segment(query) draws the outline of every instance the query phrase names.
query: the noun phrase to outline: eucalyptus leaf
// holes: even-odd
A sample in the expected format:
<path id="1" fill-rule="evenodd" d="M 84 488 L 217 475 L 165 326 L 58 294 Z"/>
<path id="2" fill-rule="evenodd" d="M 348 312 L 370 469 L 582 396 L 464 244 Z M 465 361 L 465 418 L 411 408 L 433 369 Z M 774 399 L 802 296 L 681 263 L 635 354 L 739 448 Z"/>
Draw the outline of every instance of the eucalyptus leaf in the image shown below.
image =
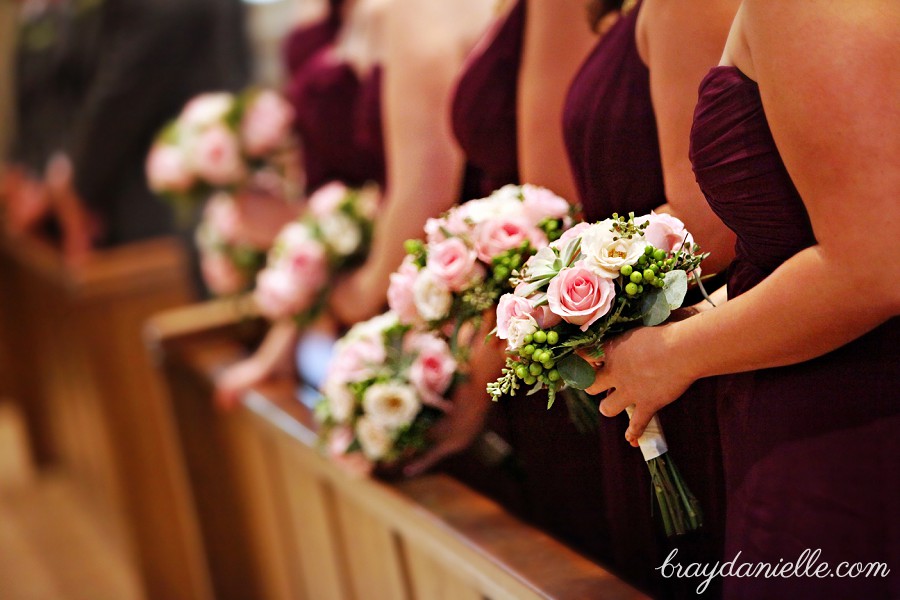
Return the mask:
<path id="1" fill-rule="evenodd" d="M 663 291 L 656 288 L 643 296 L 641 308 L 641 312 L 643 316 L 643 324 L 646 326 L 653 326 L 661 324 L 668 318 L 671 312 L 670 306 Z"/>
<path id="2" fill-rule="evenodd" d="M 596 377 L 596 373 L 595 368 L 586 361 L 576 354 L 571 354 L 558 363 L 557 368 L 563 380 L 568 385 L 573 388 L 581 390 L 586 389 L 592 385 Z"/>
<path id="3" fill-rule="evenodd" d="M 674 270 L 666 273 L 663 291 L 670 311 L 681 307 L 687 292 L 688 284 L 687 274 L 682 270 Z"/>

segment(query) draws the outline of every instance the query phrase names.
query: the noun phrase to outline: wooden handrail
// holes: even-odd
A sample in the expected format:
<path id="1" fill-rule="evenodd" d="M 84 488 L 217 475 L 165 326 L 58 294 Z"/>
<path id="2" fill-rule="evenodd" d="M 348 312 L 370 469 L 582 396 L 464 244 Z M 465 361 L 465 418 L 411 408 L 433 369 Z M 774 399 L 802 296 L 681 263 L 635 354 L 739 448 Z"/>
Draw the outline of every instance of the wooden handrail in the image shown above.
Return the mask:
<path id="1" fill-rule="evenodd" d="M 435 596 L 503 599 L 534 598 L 643 598 L 641 594 L 598 565 L 509 514 L 502 507 L 442 473 L 393 484 L 349 475 L 322 456 L 316 447 L 316 423 L 310 410 L 295 399 L 295 382 L 287 379 L 266 382 L 247 394 L 241 408 L 225 415 L 210 408 L 211 380 L 225 364 L 244 354 L 240 335 L 255 337 L 246 320 L 226 304 L 176 310 L 154 319 L 148 328 L 159 349 L 178 403 L 182 435 L 196 438 L 184 441 L 185 450 L 205 453 L 188 459 L 194 474 L 194 497 L 218 516 L 206 515 L 205 532 L 216 592 L 223 597 L 291 598 L 296 597 L 367 598 L 376 587 L 380 597 L 414 598 Z M 203 313 L 206 329 L 192 326 Z M 229 593 L 235 584 L 245 586 L 239 594 Z"/>

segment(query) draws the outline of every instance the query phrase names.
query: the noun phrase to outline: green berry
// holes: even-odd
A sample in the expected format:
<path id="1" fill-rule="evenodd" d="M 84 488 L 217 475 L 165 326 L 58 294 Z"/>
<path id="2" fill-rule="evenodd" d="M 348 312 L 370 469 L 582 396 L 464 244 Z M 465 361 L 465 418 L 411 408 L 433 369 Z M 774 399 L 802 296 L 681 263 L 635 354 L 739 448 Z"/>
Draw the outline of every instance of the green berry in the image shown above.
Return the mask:
<path id="1" fill-rule="evenodd" d="M 644 266 L 648 264 L 647 256 L 643 255 L 638 259 L 638 265 Z"/>
<path id="2" fill-rule="evenodd" d="M 547 339 L 547 333 L 542 330 L 538 330 L 533 334 L 533 338 L 534 342 L 538 344 L 542 344 L 546 343 Z"/>
<path id="3" fill-rule="evenodd" d="M 651 246 L 646 246 L 644 251 L 644 255 L 646 256 L 650 256 L 654 253 L 654 248 Z"/>
<path id="4" fill-rule="evenodd" d="M 532 356 L 535 352 L 535 346 L 532 344 L 527 344 L 522 350 L 523 355 L 528 356 Z"/>
<path id="5" fill-rule="evenodd" d="M 633 296 L 637 294 L 638 292 L 638 285 L 634 283 L 628 283 L 625 287 L 625 291 L 627 295 Z"/>
<path id="6" fill-rule="evenodd" d="M 620 274 L 625 277 L 629 277 L 632 273 L 634 268 L 630 265 L 624 265 L 620 270 Z"/>
<path id="7" fill-rule="evenodd" d="M 661 268 L 662 268 L 662 264 L 661 264 L 655 263 L 657 264 L 651 264 L 650 269 L 654 274 L 658 274 Z"/>
<path id="8" fill-rule="evenodd" d="M 555 331 L 551 331 L 547 333 L 547 343 L 550 345 L 554 345 L 558 343 L 559 339 L 559 334 Z"/>
<path id="9" fill-rule="evenodd" d="M 656 249 L 653 253 L 653 259 L 657 261 L 665 260 L 666 256 L 666 252 L 664 250 L 660 249 Z"/>
<path id="10" fill-rule="evenodd" d="M 555 361 L 553 361 L 551 356 L 549 359 L 541 362 L 542 365 L 545 370 L 550 370 L 554 368 L 555 366 Z"/>
<path id="11" fill-rule="evenodd" d="M 537 363 L 531 363 L 528 368 L 530 374 L 535 377 L 539 376 L 543 372 L 543 368 L 541 364 Z"/>
<path id="12" fill-rule="evenodd" d="M 643 273 L 643 280 L 649 283 L 653 283 L 656 279 L 656 275 L 652 269 L 646 269 Z"/>
<path id="13" fill-rule="evenodd" d="M 518 365 L 515 369 L 516 376 L 520 379 L 525 379 L 529 375 L 528 368 L 524 365 Z"/>
<path id="14" fill-rule="evenodd" d="M 642 294 L 644 290 L 644 289 L 643 285 L 639 285 L 637 286 L 638 288 L 637 293 L 640 294 Z"/>
<path id="15" fill-rule="evenodd" d="M 640 284 L 643 280 L 643 276 L 642 276 L 641 272 L 634 271 L 629 277 L 630 281 L 636 284 Z"/>
<path id="16" fill-rule="evenodd" d="M 524 383 L 527 385 L 533 385 L 535 384 L 537 380 L 535 376 L 528 375 L 527 377 L 523 378 Z"/>
<path id="17" fill-rule="evenodd" d="M 528 335 L 524 336 L 524 343 L 527 344 L 531 344 L 533 341 L 533 336 L 530 334 L 526 334 Z"/>
<path id="18" fill-rule="evenodd" d="M 555 382 L 558 381 L 561 377 L 557 369 L 551 369 L 547 375 L 547 379 L 551 382 Z"/>
<path id="19" fill-rule="evenodd" d="M 557 220 L 551 220 L 546 223 L 545 229 L 546 227 L 546 231 L 551 232 L 556 230 L 559 226 L 559 224 Z"/>

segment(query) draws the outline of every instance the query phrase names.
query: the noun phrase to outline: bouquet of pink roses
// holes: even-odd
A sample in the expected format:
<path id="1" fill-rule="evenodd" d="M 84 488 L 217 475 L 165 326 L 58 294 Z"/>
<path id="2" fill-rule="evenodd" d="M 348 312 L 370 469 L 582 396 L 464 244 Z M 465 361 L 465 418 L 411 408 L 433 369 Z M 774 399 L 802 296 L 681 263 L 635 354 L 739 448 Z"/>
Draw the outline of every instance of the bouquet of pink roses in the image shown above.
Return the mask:
<path id="1" fill-rule="evenodd" d="M 201 272 L 207 288 L 214 294 L 221 296 L 232 295 L 245 291 L 253 281 L 257 273 L 265 263 L 266 248 L 260 247 L 242 233 L 241 219 L 233 198 L 225 192 L 218 192 L 206 204 L 201 222 L 196 232 L 195 237 L 200 256 Z"/>
<path id="2" fill-rule="evenodd" d="M 420 450 L 426 446 L 425 434 L 432 423 L 448 409 L 448 402 L 443 399 L 455 382 L 457 365 L 447 341 L 431 333 L 416 331 L 400 322 L 396 314 L 389 312 L 354 326 L 339 340 L 322 389 L 324 398 L 317 407 L 317 417 L 322 425 L 320 436 L 334 458 L 360 471 L 368 470 L 375 462 L 390 463 L 413 451 Z"/>
<path id="3" fill-rule="evenodd" d="M 229 93 L 209 93 L 198 96 L 190 101 L 175 120 L 167 124 L 158 135 L 147 158 L 146 171 L 150 188 L 172 201 L 183 212 L 217 190 L 233 191 L 262 182 L 262 187 L 271 188 L 274 182 L 281 187 L 280 197 L 296 196 L 297 188 L 288 153 L 295 145 L 291 133 L 293 111 L 289 104 L 273 91 L 249 89 L 236 96 Z"/>
<path id="4" fill-rule="evenodd" d="M 504 292 L 510 290 L 509 278 L 530 256 L 556 239 L 572 224 L 570 204 L 546 189 L 530 185 L 517 186 L 507 185 L 486 198 L 469 201 L 426 223 L 426 241 L 412 240 L 407 242 L 407 256 L 398 271 L 391 275 L 388 296 L 389 305 L 404 324 L 412 324 L 434 330 L 450 329 L 457 332 L 464 323 L 480 318 L 484 311 L 493 307 Z M 456 333 L 449 337 L 455 348 Z"/>
<path id="5" fill-rule="evenodd" d="M 373 223 L 380 193 L 373 185 L 353 190 L 338 182 L 332 182 L 317 190 L 309 199 L 306 213 L 302 218 L 287 225 L 279 234 L 269 254 L 266 266 L 258 275 L 254 298 L 263 315 L 272 320 L 293 316 L 303 323 L 315 317 L 322 302 L 328 281 L 338 272 L 352 266 L 366 255 L 371 239 Z"/>
<path id="6" fill-rule="evenodd" d="M 520 385 L 533 386 L 533 391 L 547 388 L 551 405 L 557 392 L 566 387 L 584 390 L 595 381 L 595 369 L 575 352 L 586 351 L 598 358 L 602 357 L 602 340 L 637 325 L 651 326 L 663 323 L 684 300 L 691 277 L 699 281 L 700 262 L 705 258 L 680 220 L 669 215 L 652 213 L 641 218 L 616 216 L 596 224 L 581 223 L 563 234 L 561 238 L 529 259 L 511 281 L 516 284 L 515 292 L 502 297 L 498 303 L 496 335 L 507 342 L 507 363 L 500 378 L 487 386 L 494 399 L 515 393 Z M 667 535 L 680 534 L 697 528 L 703 523 L 699 507 L 667 454 L 666 441 L 655 416 L 639 442 L 649 467 Z"/>

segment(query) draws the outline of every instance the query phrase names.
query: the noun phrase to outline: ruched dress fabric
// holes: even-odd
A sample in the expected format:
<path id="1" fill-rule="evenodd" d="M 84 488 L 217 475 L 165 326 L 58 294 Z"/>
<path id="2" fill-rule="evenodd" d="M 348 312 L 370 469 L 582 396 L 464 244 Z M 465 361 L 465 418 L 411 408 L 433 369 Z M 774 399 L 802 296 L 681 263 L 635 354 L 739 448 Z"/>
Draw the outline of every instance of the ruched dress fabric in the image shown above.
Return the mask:
<path id="1" fill-rule="evenodd" d="M 694 597 L 697 581 L 690 579 L 663 578 L 657 569 L 674 549 L 679 550 L 673 561 L 686 564 L 693 562 L 714 563 L 721 557 L 724 522 L 724 488 L 715 403 L 716 379 L 699 380 L 681 398 L 658 413 L 671 456 L 704 512 L 703 529 L 667 540 L 655 509 L 648 469 L 639 450 L 630 446 L 623 438 L 629 421 L 624 413 L 612 419 L 602 417 L 592 468 L 601 474 L 604 498 L 597 506 L 605 506 L 608 536 L 594 552 L 608 551 L 611 568 L 626 580 L 659 598 Z M 617 213 L 645 214 L 666 202 L 655 118 L 651 101 L 648 70 L 640 58 L 635 41 L 635 29 L 641 3 L 621 17 L 599 41 L 571 85 L 564 112 L 564 137 L 587 222 L 596 222 Z M 717 581 L 706 592 L 707 598 L 718 595 Z"/>
<path id="2" fill-rule="evenodd" d="M 571 422 L 564 402 L 560 400 L 548 411 L 546 393 L 527 396 L 523 393 L 513 398 L 505 398 L 492 408 L 487 425 L 510 443 L 513 451 L 513 469 L 516 485 L 507 484 L 496 496 L 525 519 L 555 536 L 582 549 L 590 547 L 598 529 L 602 527 L 603 513 L 596 503 L 600 495 L 599 479 L 592 477 L 595 440 L 594 435 L 581 433 Z M 475 196 L 486 196 L 503 185 L 519 183 L 516 118 L 518 73 L 521 59 L 526 14 L 525 1 L 519 0 L 485 38 L 483 44 L 474 50 L 458 82 L 452 108 L 453 130 L 468 160 L 467 185 Z M 494 483 L 481 489 L 497 490 L 498 484 Z M 506 481 L 506 476 L 494 478 Z"/>
<path id="3" fill-rule="evenodd" d="M 293 67 L 285 94 L 295 110 L 295 129 L 301 141 L 307 191 L 311 193 L 329 181 L 339 181 L 349 186 L 358 186 L 370 182 L 385 185 L 385 156 L 381 118 L 381 68 L 377 66 L 361 76 L 352 65 L 340 59 L 336 54 L 334 42 L 340 27 L 338 3 L 332 2 L 331 14 L 322 22 L 299 30 L 285 45 L 286 60 Z"/>
<path id="4" fill-rule="evenodd" d="M 819 561 L 836 570 L 840 562 L 883 562 L 892 570 L 888 577 L 855 577 L 726 578 L 724 589 L 726 598 L 900 598 L 900 437 L 896 434 L 900 425 L 900 324 L 895 317 L 862 337 L 819 358 L 790 366 L 721 377 L 718 411 L 725 465 L 728 511 L 725 558 L 730 561 L 740 552 L 738 563 L 795 562 L 805 550 L 821 550 Z M 808 214 L 780 156 L 770 130 L 757 84 L 734 67 L 715 67 L 702 82 L 691 138 L 691 158 L 697 179 L 713 210 L 737 235 L 736 258 L 729 272 L 729 298 L 733 299 L 750 290 L 797 253 L 816 243 Z M 850 298 L 841 298 L 848 311 L 867 309 Z M 871 221 L 877 234 L 877 215 L 859 215 Z"/>

